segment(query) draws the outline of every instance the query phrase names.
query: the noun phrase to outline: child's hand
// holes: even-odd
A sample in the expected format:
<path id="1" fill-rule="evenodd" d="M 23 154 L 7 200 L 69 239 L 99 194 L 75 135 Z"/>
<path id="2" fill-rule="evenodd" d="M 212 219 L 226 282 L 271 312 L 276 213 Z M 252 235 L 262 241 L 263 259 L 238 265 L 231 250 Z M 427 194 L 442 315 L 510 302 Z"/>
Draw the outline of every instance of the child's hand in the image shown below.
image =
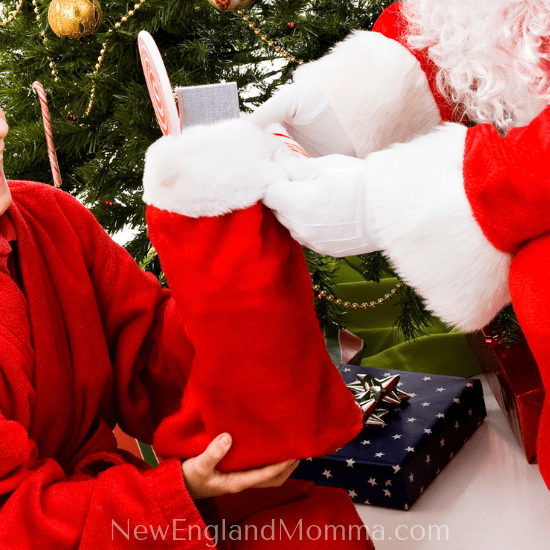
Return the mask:
<path id="1" fill-rule="evenodd" d="M 292 460 L 269 466 L 239 472 L 223 473 L 216 470 L 216 465 L 228 452 L 232 444 L 230 434 L 222 434 L 213 440 L 204 452 L 200 455 L 182 462 L 182 470 L 185 483 L 190 494 L 193 499 L 198 499 L 232 493 L 236 493 L 252 487 L 278 487 L 284 483 L 299 464 L 299 460 Z"/>

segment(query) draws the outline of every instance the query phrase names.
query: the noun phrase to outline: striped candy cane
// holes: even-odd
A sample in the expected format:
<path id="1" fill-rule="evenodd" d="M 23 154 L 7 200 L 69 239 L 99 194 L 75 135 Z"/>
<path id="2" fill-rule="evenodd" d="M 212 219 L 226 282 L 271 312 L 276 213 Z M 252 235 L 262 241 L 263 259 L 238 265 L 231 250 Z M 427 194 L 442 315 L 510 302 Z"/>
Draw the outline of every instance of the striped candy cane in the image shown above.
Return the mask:
<path id="1" fill-rule="evenodd" d="M 40 82 L 36 81 L 31 85 L 38 96 L 40 101 L 43 121 L 44 125 L 50 163 L 55 187 L 61 187 L 61 177 L 54 145 L 51 127 L 49 112 L 46 95 L 43 87 Z"/>
<path id="2" fill-rule="evenodd" d="M 279 133 L 272 134 L 277 137 L 284 143 L 293 151 L 302 155 L 309 158 L 309 154 L 291 137 L 285 134 Z"/>

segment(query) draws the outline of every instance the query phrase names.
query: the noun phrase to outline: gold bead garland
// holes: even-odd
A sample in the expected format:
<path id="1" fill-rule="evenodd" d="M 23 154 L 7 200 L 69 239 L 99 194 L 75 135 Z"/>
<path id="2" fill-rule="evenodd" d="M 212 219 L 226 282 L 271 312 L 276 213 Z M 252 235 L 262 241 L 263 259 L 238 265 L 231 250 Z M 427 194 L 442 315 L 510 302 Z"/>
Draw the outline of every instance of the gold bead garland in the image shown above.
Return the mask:
<path id="1" fill-rule="evenodd" d="M 316 292 L 320 293 L 316 296 L 320 299 L 325 299 L 330 302 L 332 302 L 347 309 L 354 309 L 352 310 L 374 308 L 381 305 L 395 296 L 400 288 L 404 286 L 404 283 L 400 282 L 388 293 L 384 295 L 384 297 L 374 301 L 361 303 L 363 304 L 345 302 L 339 298 L 334 298 L 333 296 L 326 294 L 326 292 L 321 290 L 319 285 L 314 285 L 313 288 Z"/>
<path id="2" fill-rule="evenodd" d="M 19 0 L 19 3 L 15 11 L 11 13 L 8 17 L 8 18 L 3 21 L 0 22 L 0 26 L 4 26 L 10 23 L 17 15 L 20 11 L 22 7 L 23 3 L 23 0 Z"/>
<path id="3" fill-rule="evenodd" d="M 98 61 L 95 66 L 95 70 L 92 76 L 92 86 L 89 103 L 85 113 L 86 116 L 88 116 L 92 108 L 95 96 L 96 84 L 96 79 L 103 62 L 109 39 L 109 36 L 103 43 L 98 57 Z M 134 4 L 133 9 L 130 9 L 126 15 L 122 17 L 120 21 L 115 23 L 115 28 L 119 29 L 123 23 L 125 23 L 128 19 L 134 15 L 147 0 L 140 0 Z M 112 33 L 114 29 L 108 29 L 108 33 Z"/>
<path id="4" fill-rule="evenodd" d="M 95 97 L 96 83 L 96 79 L 103 62 L 110 36 L 102 43 L 100 54 L 95 65 L 95 69 L 91 77 L 92 81 L 92 85 L 89 102 L 85 114 L 86 117 L 90 114 L 94 101 Z M 134 15 L 147 0 L 139 0 L 139 2 L 136 1 L 132 9 L 130 9 L 126 15 L 122 17 L 120 21 L 115 23 L 115 29 L 119 29 L 128 19 Z M 50 60 L 49 66 L 55 83 L 59 81 L 59 76 L 54 61 Z M 40 17 L 37 0 L 32 0 L 32 2 L 36 16 L 36 20 L 40 21 Z M 42 31 L 41 34 L 44 43 L 48 40 L 44 31 Z M 107 32 L 111 35 L 114 31 L 111 27 Z"/>
<path id="5" fill-rule="evenodd" d="M 242 9 L 236 10 L 236 11 L 254 32 L 268 47 L 272 49 L 286 59 L 292 62 L 301 65 L 305 64 L 303 60 L 299 60 L 278 46 L 276 46 L 274 42 L 268 39 L 266 35 L 262 34 L 261 30 L 256 26 L 244 12 Z"/>

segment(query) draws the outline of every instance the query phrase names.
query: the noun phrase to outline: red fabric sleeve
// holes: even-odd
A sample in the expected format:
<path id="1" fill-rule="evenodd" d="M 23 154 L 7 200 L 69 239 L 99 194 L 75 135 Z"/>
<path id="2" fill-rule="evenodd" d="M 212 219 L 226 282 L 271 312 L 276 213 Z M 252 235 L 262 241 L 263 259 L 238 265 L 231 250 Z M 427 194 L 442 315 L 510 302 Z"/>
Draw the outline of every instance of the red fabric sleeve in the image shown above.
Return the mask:
<path id="1" fill-rule="evenodd" d="M 194 549 L 210 547 L 201 517 L 185 488 L 179 460 L 170 458 L 155 470 L 117 451 L 112 429 L 117 419 L 126 424 L 141 438 L 151 437 L 158 418 L 169 410 L 172 397 L 178 406 L 191 351 L 168 291 L 163 291 L 154 277 L 144 274 L 129 255 L 109 238 L 90 213 L 71 196 L 41 184 L 10 182 L 15 202 L 8 213 L 16 229 L 22 279 L 21 290 L 6 274 L 0 274 L 0 458 L 0 547 L 18 549 L 69 549 L 157 547 Z M 194 526 L 195 542 L 182 542 L 187 532 L 180 529 Z"/>
<path id="2" fill-rule="evenodd" d="M 157 280 L 152 274 L 144 273 L 127 252 L 112 240 L 87 209 L 81 207 L 76 212 L 74 207 L 65 209 L 72 225 L 78 232 L 83 248 L 83 255 L 89 271 L 113 368 L 115 419 L 124 432 L 146 443 L 152 443 L 154 431 L 162 419 L 178 409 L 191 364 L 194 351 L 186 336 L 182 318 L 169 291 L 161 288 Z M 73 198 L 64 193 L 58 200 L 72 202 Z"/>
<path id="3" fill-rule="evenodd" d="M 185 487 L 179 461 L 175 459 L 168 459 L 156 469 L 141 471 L 133 465 L 121 463 L 106 470 L 96 478 L 83 474 L 77 474 L 67 478 L 59 464 L 53 459 L 37 460 L 36 444 L 29 439 L 23 426 L 0 415 L 0 491 L 2 506 L 0 510 L 0 547 L 21 550 L 95 549 L 99 548 L 122 549 L 136 548 L 139 542 L 148 548 L 155 548 L 152 530 L 166 532 L 165 538 L 158 547 L 194 549 L 211 547 L 205 533 L 205 526 Z M 194 525 L 195 540 L 185 543 L 174 539 L 186 536 L 186 531 L 173 532 L 174 522 L 177 527 Z M 148 545 L 138 539 L 147 536 Z M 202 540 L 197 538 L 200 530 Z"/>
<path id="4" fill-rule="evenodd" d="M 476 220 L 487 238 L 498 250 L 514 254 L 525 241 L 538 237 L 550 231 L 550 172 L 549 168 L 550 150 L 550 107 L 548 107 L 527 126 L 511 130 L 505 138 L 501 138 L 495 128 L 489 125 L 481 125 L 468 129 L 463 166 L 465 190 Z"/>

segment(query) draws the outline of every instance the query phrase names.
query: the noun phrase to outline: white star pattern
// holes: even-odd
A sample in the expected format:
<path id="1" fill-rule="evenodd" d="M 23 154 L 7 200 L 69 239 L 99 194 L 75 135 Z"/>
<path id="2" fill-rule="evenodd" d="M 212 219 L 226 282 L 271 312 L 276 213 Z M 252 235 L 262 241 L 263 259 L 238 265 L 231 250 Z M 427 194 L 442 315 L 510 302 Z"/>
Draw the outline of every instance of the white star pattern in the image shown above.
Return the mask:
<path id="1" fill-rule="evenodd" d="M 313 461 L 313 459 L 314 458 L 310 457 L 305 460 L 307 461 Z"/>
<path id="2" fill-rule="evenodd" d="M 442 382 L 446 383 L 445 379 L 441 379 L 437 376 L 433 378 L 429 375 L 421 375 L 416 377 L 417 385 L 419 380 L 428 381 L 434 382 L 426 386 L 426 391 L 421 391 L 420 394 L 408 393 L 412 397 L 419 397 L 410 403 L 413 405 L 406 405 L 402 407 L 403 411 L 399 414 L 401 419 L 400 422 L 406 421 L 406 423 L 414 423 L 416 428 L 410 427 L 408 432 L 419 434 L 421 429 L 424 434 L 429 436 L 428 440 L 433 440 L 431 445 L 439 443 L 441 451 L 447 454 L 448 460 L 453 459 L 455 453 L 450 451 L 448 444 L 453 448 L 457 448 L 456 442 L 460 447 L 459 440 L 464 438 L 463 432 L 468 431 L 468 426 L 472 423 L 466 422 L 467 418 L 475 416 L 479 417 L 476 411 L 473 411 L 474 402 L 471 402 L 471 408 L 466 409 L 469 399 L 466 397 L 476 392 L 464 393 L 466 401 L 463 400 L 462 395 L 456 395 L 460 390 L 460 384 L 457 392 L 455 391 L 457 386 L 453 384 L 450 389 L 443 387 L 436 387 L 438 382 Z M 408 481 L 411 487 L 418 487 L 418 484 L 423 478 L 416 479 L 416 474 L 408 468 L 409 474 L 404 473 L 400 481 L 396 475 L 403 469 L 400 465 L 392 466 L 394 474 L 394 478 L 388 478 L 388 473 L 384 475 L 374 469 L 369 472 L 372 477 L 367 478 L 367 483 L 371 485 L 371 493 L 375 499 L 380 499 L 373 504 L 381 504 L 393 506 L 393 480 L 396 480 L 396 491 L 399 484 Z M 436 475 L 439 475 L 443 468 L 437 468 L 438 459 L 439 453 L 432 448 L 427 452 L 435 452 L 434 458 L 421 449 L 418 457 L 408 456 L 411 453 L 416 455 L 416 448 L 419 445 L 415 443 L 416 446 L 401 447 L 407 454 L 408 459 L 424 457 L 425 463 L 423 468 L 419 462 L 421 470 L 417 471 L 419 476 L 423 471 L 430 472 L 433 477 L 433 466 L 437 467 Z M 403 428 L 403 433 L 394 431 L 394 429 L 399 427 L 398 423 L 393 424 L 390 420 L 385 430 L 387 430 L 385 437 L 394 439 L 397 444 L 397 441 L 410 444 L 414 442 L 408 435 L 407 429 Z M 347 453 L 342 453 L 338 452 L 337 456 L 341 462 L 341 468 L 345 459 L 347 466 L 347 467 L 353 469 L 356 474 L 363 466 L 361 461 L 357 462 L 354 458 L 344 459 Z M 329 480 L 333 479 L 338 480 L 340 476 L 345 477 L 339 471 L 333 476 L 331 469 L 325 468 L 331 464 L 325 463 L 324 471 L 317 470 L 317 476 L 322 475 L 326 480 L 328 486 Z M 453 425 L 456 432 L 460 432 L 460 438 L 456 438 L 457 433 L 453 438 L 449 433 L 442 434 L 438 427 L 440 419 L 445 419 L 444 425 L 448 431 Z M 362 456 L 376 458 L 382 458 L 387 455 L 391 459 L 391 452 L 389 455 L 381 451 L 377 451 L 371 455 L 367 452 L 363 452 Z M 359 500 L 359 496 L 364 498 L 364 494 L 359 495 L 354 489 L 347 491 L 350 497 L 355 503 L 363 502 Z M 355 444 L 361 443 L 361 446 L 372 445 L 372 441 L 367 439 L 358 439 Z M 426 399 L 436 399 L 434 407 L 431 413 L 427 411 L 423 412 L 423 409 L 431 407 L 431 403 Z M 472 387 L 478 387 L 472 381 L 468 383 L 462 380 L 463 388 Z M 433 392 L 441 394 L 441 399 L 447 403 L 442 405 L 438 402 L 436 397 Z M 451 415 L 447 418 L 447 413 L 434 413 L 438 408 L 448 410 Z M 351 369 L 344 365 L 341 369 L 342 372 L 347 373 L 355 372 Z M 396 388 L 403 386 L 403 390 L 407 391 L 407 382 L 396 384 Z M 419 492 L 412 498 L 414 498 L 425 491 L 426 485 L 419 487 Z M 408 510 L 411 506 L 407 504 L 396 505 L 403 509 Z M 406 414 L 413 414 L 416 412 L 422 418 L 417 418 L 413 416 L 407 418 Z M 459 408 L 456 409 L 457 414 L 453 414 L 452 404 L 457 404 Z M 379 485 L 377 480 L 372 474 L 378 475 L 381 480 Z M 433 429 L 439 433 L 439 441 L 435 436 Z M 377 435 L 375 435 L 375 441 L 374 446 L 379 448 L 377 441 Z M 365 505 L 371 505 L 369 499 L 364 500 Z M 399 445 L 395 445 L 395 451 L 399 453 Z M 385 373 L 384 376 L 392 376 L 392 373 Z M 370 492 L 364 488 L 361 492 Z M 434 425 L 434 428 L 429 428 L 430 424 Z M 360 464 L 356 469 L 355 464 Z M 356 483 L 351 483 L 352 488 Z M 423 429 L 422 425 L 428 425 Z M 308 458 L 308 462 L 314 459 Z M 454 415 L 455 421 L 451 420 Z M 444 392 L 447 397 L 442 396 Z M 394 434 L 389 435 L 393 430 Z M 342 447 L 336 450 L 341 451 Z M 365 476 L 362 483 L 365 483 Z M 454 393 L 455 398 L 451 398 Z M 424 401 L 420 401 L 423 396 Z M 399 413 L 395 413 L 396 418 Z M 389 501 L 384 500 L 389 497 Z M 367 432 L 363 435 L 369 435 Z M 469 438 L 463 440 L 466 442 Z M 417 409 L 413 409 L 416 405 Z M 336 480 L 333 484 L 337 484 Z M 320 480 L 322 478 L 316 477 Z"/>
<path id="3" fill-rule="evenodd" d="M 386 377 L 391 376 L 391 373 L 389 372 L 387 372 L 383 374 L 383 377 Z"/>

